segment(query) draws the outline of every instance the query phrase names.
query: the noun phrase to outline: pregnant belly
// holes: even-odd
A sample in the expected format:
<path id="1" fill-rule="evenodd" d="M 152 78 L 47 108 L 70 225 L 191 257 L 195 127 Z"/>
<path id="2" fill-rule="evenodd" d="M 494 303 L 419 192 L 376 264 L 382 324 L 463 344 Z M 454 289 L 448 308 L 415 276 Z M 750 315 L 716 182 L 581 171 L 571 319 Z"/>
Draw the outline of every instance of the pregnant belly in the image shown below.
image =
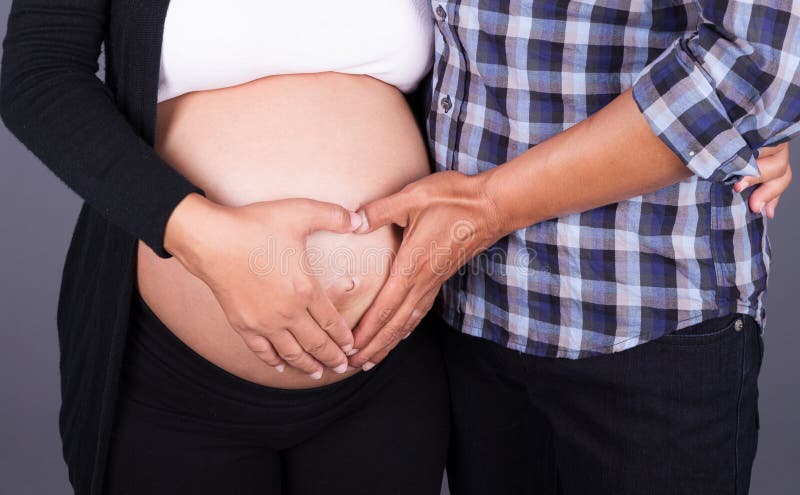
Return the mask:
<path id="1" fill-rule="evenodd" d="M 422 137 L 403 95 L 396 89 L 368 76 L 323 73 L 273 76 L 228 88 L 190 93 L 158 103 L 155 150 L 172 166 L 205 191 L 208 198 L 220 204 L 235 206 L 283 198 L 302 197 L 332 202 L 353 209 L 370 200 L 390 194 L 430 172 Z M 292 369 L 279 373 L 252 354 L 230 325 L 209 287 L 186 270 L 175 258 L 161 259 L 140 241 L 137 259 L 137 286 L 145 302 L 174 334 L 203 357 L 234 375 L 264 385 L 282 388 L 315 387 L 343 379 L 356 371 L 340 375 L 327 370 L 321 380 L 312 380 L 303 373 Z M 350 326 L 355 325 L 383 286 L 401 237 L 395 227 L 385 227 L 367 235 L 315 233 L 307 239 L 315 274 Z M 280 270 L 280 256 L 259 261 L 258 267 Z"/>

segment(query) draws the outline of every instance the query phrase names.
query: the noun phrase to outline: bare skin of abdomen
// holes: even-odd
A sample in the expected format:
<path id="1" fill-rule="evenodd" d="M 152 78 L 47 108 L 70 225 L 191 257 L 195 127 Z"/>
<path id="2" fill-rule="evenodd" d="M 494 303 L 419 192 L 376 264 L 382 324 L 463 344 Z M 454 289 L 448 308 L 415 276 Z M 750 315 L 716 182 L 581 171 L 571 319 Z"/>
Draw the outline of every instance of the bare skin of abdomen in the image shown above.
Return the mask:
<path id="1" fill-rule="evenodd" d="M 368 201 L 396 192 L 404 186 L 430 172 L 422 135 L 401 92 L 394 87 L 367 76 L 323 73 L 271 76 L 233 87 L 189 93 L 158 103 L 155 150 L 165 161 L 206 192 L 206 197 L 222 205 L 237 206 L 264 201 L 300 197 L 336 203 L 353 210 Z M 361 370 L 352 370 L 340 375 L 326 369 L 321 380 L 313 380 L 305 373 L 288 366 L 282 374 L 256 356 L 229 324 L 221 307 L 207 285 L 186 270 L 176 258 L 161 259 L 141 241 L 138 245 L 137 288 L 150 308 L 173 333 L 201 356 L 236 376 L 263 385 L 280 388 L 311 388 L 341 380 Z M 400 242 L 400 233 L 395 227 L 384 227 L 366 235 L 319 232 L 310 235 L 307 245 L 313 253 L 313 272 L 352 329 L 387 279 L 392 260 Z"/>

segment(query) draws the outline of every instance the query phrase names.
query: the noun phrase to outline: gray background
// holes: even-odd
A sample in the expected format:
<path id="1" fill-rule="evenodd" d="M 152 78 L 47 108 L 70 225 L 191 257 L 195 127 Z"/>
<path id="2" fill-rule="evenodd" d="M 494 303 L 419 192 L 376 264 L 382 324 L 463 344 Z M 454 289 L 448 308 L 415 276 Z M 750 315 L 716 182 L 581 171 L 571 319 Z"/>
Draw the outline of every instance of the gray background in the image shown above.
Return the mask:
<path id="1" fill-rule="evenodd" d="M 0 246 L 0 412 L 0 495 L 58 495 L 71 493 L 60 449 L 57 414 L 59 405 L 58 356 L 55 315 L 61 269 L 81 201 L 0 125 L 0 223 L 2 235 Z M 800 263 L 792 257 L 800 251 L 800 235 L 795 226 L 800 209 L 800 193 L 796 182 L 780 203 L 776 220 L 769 225 L 774 254 L 767 307 L 769 316 L 764 364 L 760 378 L 761 431 L 758 454 L 753 473 L 752 494 L 757 495 L 778 495 L 796 493 L 800 475 L 797 462 L 800 457 L 800 401 L 794 381 L 800 340 L 791 311 L 799 289 Z M 4 36 L 10 0 L 0 0 L 0 37 Z M 800 143 L 793 143 L 793 163 L 800 165 Z"/>

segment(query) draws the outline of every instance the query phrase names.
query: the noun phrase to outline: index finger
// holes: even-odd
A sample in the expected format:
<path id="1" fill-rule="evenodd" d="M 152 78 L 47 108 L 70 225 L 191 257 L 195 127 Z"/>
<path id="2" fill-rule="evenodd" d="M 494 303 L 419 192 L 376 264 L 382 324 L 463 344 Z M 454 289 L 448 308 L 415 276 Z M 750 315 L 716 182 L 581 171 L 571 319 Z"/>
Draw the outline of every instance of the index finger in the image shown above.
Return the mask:
<path id="1" fill-rule="evenodd" d="M 366 372 L 379 362 L 375 356 L 382 351 L 389 351 L 404 337 L 407 332 L 408 321 L 412 317 L 412 313 L 416 302 L 411 300 L 410 293 L 391 320 L 384 324 L 377 333 L 364 348 L 351 359 L 351 366 L 357 367 L 361 366 Z"/>
<path id="2" fill-rule="evenodd" d="M 410 289 L 405 282 L 403 277 L 394 270 L 393 271 L 369 309 L 363 316 L 354 331 L 356 349 L 362 349 L 371 342 L 374 337 L 394 316 L 399 308 L 409 295 Z"/>

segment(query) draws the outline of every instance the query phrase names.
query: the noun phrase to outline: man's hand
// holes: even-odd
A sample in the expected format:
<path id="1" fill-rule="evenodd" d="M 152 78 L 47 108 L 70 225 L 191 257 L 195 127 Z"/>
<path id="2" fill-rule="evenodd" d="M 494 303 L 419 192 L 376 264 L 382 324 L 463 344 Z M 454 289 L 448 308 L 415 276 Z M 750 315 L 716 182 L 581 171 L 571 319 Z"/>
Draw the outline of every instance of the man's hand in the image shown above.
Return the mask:
<path id="1" fill-rule="evenodd" d="M 756 213 L 765 212 L 768 218 L 774 218 L 776 208 L 782 195 L 788 188 L 792 180 L 792 171 L 790 163 L 790 150 L 788 141 L 775 146 L 762 148 L 756 161 L 760 172 L 760 177 L 745 177 L 738 181 L 734 187 L 735 192 L 741 192 L 749 187 L 757 185 L 749 200 L 749 208 Z"/>
<path id="2" fill-rule="evenodd" d="M 361 209 L 365 220 L 358 232 L 369 232 L 391 222 L 405 228 L 404 239 L 393 265 L 390 277 L 372 305 L 354 330 L 355 348 L 362 350 L 350 358 L 351 366 L 369 369 L 382 360 L 401 338 L 407 336 L 430 309 L 441 285 L 469 260 L 518 227 L 498 207 L 491 198 L 487 181 L 494 180 L 489 173 L 469 176 L 450 171 L 433 174 L 407 186 L 397 194 L 371 202 Z M 738 193 L 751 186 L 758 186 L 750 198 L 750 208 L 757 213 L 766 207 L 766 215 L 772 219 L 781 194 L 786 191 L 792 179 L 788 142 L 777 146 L 761 149 L 757 161 L 761 177 L 745 177 L 734 186 Z M 659 178 L 647 190 L 654 190 L 679 180 L 687 171 L 680 163 L 670 178 Z M 502 190 L 508 201 L 514 187 L 505 181 L 501 186 L 494 185 L 494 190 Z M 555 213 L 565 214 L 577 209 L 569 205 L 558 205 Z M 507 178 L 519 184 L 520 174 L 505 174 Z M 548 205 L 547 190 L 540 190 L 539 197 Z M 596 207 L 604 202 L 591 199 Z M 505 163 L 494 172 L 510 165 Z M 518 202 L 525 203 L 526 198 L 519 198 Z"/>
<path id="3" fill-rule="evenodd" d="M 361 350 L 349 359 L 351 366 L 369 369 L 382 360 L 400 339 L 410 334 L 431 307 L 442 284 L 469 260 L 507 234 L 501 225 L 495 205 L 486 194 L 482 176 L 469 176 L 452 171 L 433 174 L 410 184 L 396 194 L 372 202 L 361 208 L 365 220 L 357 232 L 366 233 L 388 224 L 393 223 L 405 228 L 402 244 L 395 258 L 390 276 L 368 311 L 364 314 L 354 332 L 355 348 Z"/>

